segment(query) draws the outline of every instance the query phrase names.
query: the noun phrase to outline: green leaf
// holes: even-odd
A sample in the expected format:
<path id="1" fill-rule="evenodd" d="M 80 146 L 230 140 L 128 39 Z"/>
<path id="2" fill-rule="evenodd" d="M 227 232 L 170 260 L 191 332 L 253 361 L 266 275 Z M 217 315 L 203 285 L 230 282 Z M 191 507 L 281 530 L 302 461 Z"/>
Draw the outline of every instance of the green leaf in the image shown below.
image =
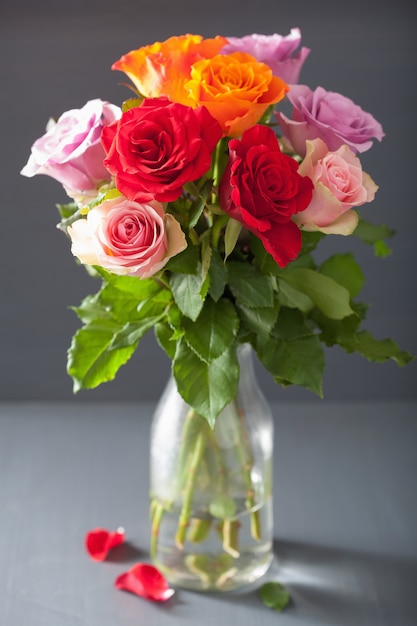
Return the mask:
<path id="1" fill-rule="evenodd" d="M 131 321 L 136 321 L 142 317 L 138 312 L 139 301 L 136 296 L 128 292 L 123 292 L 116 289 L 111 285 L 105 285 L 99 294 L 99 298 L 101 303 L 107 310 L 111 314 L 113 319 L 117 321 L 122 325 Z"/>
<path id="2" fill-rule="evenodd" d="M 391 229 L 386 225 L 376 225 L 370 222 L 364 220 L 360 218 L 359 222 L 353 234 L 361 239 L 364 243 L 369 244 L 374 244 L 379 241 L 385 239 L 390 238 L 395 235 L 395 231 Z"/>
<path id="3" fill-rule="evenodd" d="M 273 306 L 274 298 L 273 284 L 271 278 L 262 274 L 256 267 L 245 262 L 240 262 L 232 261 L 227 264 L 228 274 L 228 282 L 231 290 L 237 301 L 244 306 L 257 308 L 264 306 L 269 307 Z"/>
<path id="4" fill-rule="evenodd" d="M 384 258 L 392 254 L 392 249 L 387 245 L 385 241 L 376 241 L 374 245 L 374 252 L 375 256 L 379 257 Z"/>
<path id="5" fill-rule="evenodd" d="M 142 320 L 146 317 L 154 317 L 159 315 L 167 309 L 167 307 L 173 303 L 172 295 L 170 289 L 161 288 L 154 296 L 146 300 L 141 301 L 137 306 L 137 317 Z"/>
<path id="6" fill-rule="evenodd" d="M 272 114 L 274 110 L 274 106 L 272 105 L 266 109 L 260 120 L 256 123 L 266 125 L 271 121 Z"/>
<path id="7" fill-rule="evenodd" d="M 155 293 L 161 290 L 162 286 L 152 278 L 142 279 L 138 277 L 128 276 L 120 276 L 107 271 L 100 267 L 94 265 L 94 268 L 100 276 L 104 279 L 107 284 L 112 286 L 116 290 L 128 293 L 135 297 L 138 301 L 154 297 Z"/>
<path id="8" fill-rule="evenodd" d="M 239 325 L 239 318 L 233 305 L 228 299 L 221 299 L 216 303 L 211 298 L 207 298 L 200 314 L 195 323 L 189 319 L 184 319 L 183 324 L 185 332 L 184 336 L 188 344 L 204 362 L 210 363 L 226 351 L 234 341 L 236 337 Z"/>
<path id="9" fill-rule="evenodd" d="M 318 231 L 311 232 L 301 230 L 302 238 L 302 248 L 299 256 L 304 256 L 305 254 L 309 254 L 314 251 L 317 247 L 319 243 L 326 235 Z"/>
<path id="10" fill-rule="evenodd" d="M 288 341 L 314 335 L 312 328 L 306 323 L 304 316 L 300 311 L 291 309 L 286 307 L 281 307 L 277 322 L 272 330 L 272 334 L 275 338 Z"/>
<path id="11" fill-rule="evenodd" d="M 206 418 L 210 426 L 214 429 L 216 417 L 226 405 L 232 401 L 236 394 L 239 378 L 239 366 L 236 353 L 236 347 L 232 346 L 217 359 L 208 364 L 201 360 L 188 346 L 185 341 L 179 341 L 173 365 L 173 372 L 179 393 L 183 398 L 197 413 Z"/>
<path id="12" fill-rule="evenodd" d="M 169 309 L 167 315 L 167 320 L 170 326 L 173 331 L 182 331 L 183 316 L 180 310 L 176 304 L 173 304 Z"/>
<path id="13" fill-rule="evenodd" d="M 240 233 L 242 228 L 242 224 L 231 217 L 228 221 L 226 226 L 224 239 L 225 243 L 225 260 L 232 253 L 234 249 Z"/>
<path id="14" fill-rule="evenodd" d="M 308 268 L 313 270 L 317 270 L 317 265 L 312 255 L 308 253 L 303 254 L 299 254 L 295 260 L 290 263 L 289 267 L 294 268 Z"/>
<path id="15" fill-rule="evenodd" d="M 218 301 L 224 292 L 227 280 L 227 272 L 226 267 L 217 249 L 212 249 L 211 259 L 209 271 L 210 286 L 209 287 L 209 293 L 214 301 Z"/>
<path id="16" fill-rule="evenodd" d="M 172 329 L 168 323 L 164 322 L 160 322 L 155 325 L 154 331 L 157 341 L 160 346 L 165 352 L 170 359 L 173 360 L 175 356 L 176 348 L 176 342 L 173 338 L 173 333 Z"/>
<path id="17" fill-rule="evenodd" d="M 79 307 L 70 307 L 84 323 L 101 318 L 106 319 L 111 319 L 112 317 L 111 313 L 101 301 L 100 303 L 100 293 L 96 294 L 90 295 L 83 299 Z"/>
<path id="18" fill-rule="evenodd" d="M 92 209 L 101 204 L 105 201 L 120 197 L 122 196 L 121 192 L 116 188 L 112 188 L 110 189 L 103 189 L 92 201 L 87 204 L 87 210 L 86 212 Z"/>
<path id="19" fill-rule="evenodd" d="M 415 358 L 408 352 L 402 351 L 394 341 L 390 339 L 380 340 L 375 339 L 368 331 L 362 331 L 353 336 L 350 342 L 346 342 L 342 346 L 346 352 L 357 352 L 370 361 L 381 363 L 391 359 L 399 366 L 405 366 Z"/>
<path id="20" fill-rule="evenodd" d="M 61 216 L 61 220 L 57 227 L 61 230 L 67 234 L 68 226 L 72 225 L 76 221 L 85 217 L 82 212 L 80 207 L 75 203 L 71 203 L 67 204 L 55 204 Z"/>
<path id="21" fill-rule="evenodd" d="M 307 388 L 322 398 L 322 379 L 325 363 L 324 353 L 320 339 L 316 336 L 312 335 L 290 340 L 278 338 L 272 335 L 269 339 L 258 339 L 256 346 L 256 351 L 260 360 L 266 368 L 274 377 L 277 383 L 286 385 L 293 384 Z"/>
<path id="22" fill-rule="evenodd" d="M 288 268 L 280 275 L 280 280 L 284 281 L 296 289 L 306 294 L 323 313 L 328 317 L 334 319 L 341 319 L 353 313 L 349 303 L 350 299 L 348 290 L 329 277 L 307 268 Z"/>
<path id="23" fill-rule="evenodd" d="M 202 275 L 202 285 L 200 289 L 200 294 L 203 300 L 206 298 L 210 284 L 209 270 L 211 263 L 212 249 L 210 245 L 210 238 L 209 240 L 210 231 L 206 231 L 200 238 L 201 244 L 201 253 Z"/>
<path id="24" fill-rule="evenodd" d="M 120 367 L 127 362 L 138 345 L 133 345 L 117 350 L 108 350 L 113 338 L 120 328 L 117 323 L 110 320 L 96 320 L 90 322 L 82 328 L 77 331 L 73 337 L 71 345 L 68 351 L 67 371 L 74 381 L 74 392 L 84 389 L 94 388 L 105 382 L 113 380 Z"/>
<path id="25" fill-rule="evenodd" d="M 139 97 L 141 98 L 130 98 L 124 101 L 122 105 L 122 111 L 124 112 L 129 110 L 132 108 L 136 108 L 140 106 L 143 101 L 144 97 Z"/>
<path id="26" fill-rule="evenodd" d="M 129 291 L 123 291 L 118 289 L 112 285 L 108 284 L 103 287 L 99 295 L 100 301 L 118 322 L 125 323 L 134 322 L 145 319 L 147 317 L 154 317 L 160 315 L 164 310 L 172 298 L 170 291 L 162 287 L 154 282 L 150 282 L 143 291 L 142 295 L 138 300 L 138 295 Z"/>
<path id="27" fill-rule="evenodd" d="M 283 280 L 279 280 L 279 300 L 282 306 L 298 309 L 304 313 L 308 313 L 314 308 L 314 304 L 311 298 L 304 293 L 295 288 Z"/>
<path id="28" fill-rule="evenodd" d="M 73 216 L 77 215 L 77 219 L 80 214 L 80 210 L 78 204 L 74 202 L 64 204 L 56 204 L 56 208 L 58 209 L 60 215 L 63 220 L 67 220 Z"/>
<path id="29" fill-rule="evenodd" d="M 291 597 L 289 592 L 285 588 L 281 583 L 271 581 L 263 584 L 260 588 L 260 594 L 262 601 L 268 608 L 274 609 L 279 612 L 280 612 L 287 606 L 290 601 Z"/>
<path id="30" fill-rule="evenodd" d="M 147 317 L 140 321 L 127 323 L 122 329 L 115 334 L 111 343 L 109 346 L 109 350 L 121 349 L 132 345 L 136 345 L 143 336 L 160 321 L 163 314 L 156 317 Z"/>
<path id="31" fill-rule="evenodd" d="M 391 229 L 386 225 L 376 225 L 364 220 L 360 218 L 359 222 L 353 234 L 362 240 L 365 244 L 373 245 L 374 249 L 375 255 L 384 257 L 391 254 L 391 250 L 384 240 L 395 235 L 395 231 Z"/>
<path id="32" fill-rule="evenodd" d="M 170 259 L 164 268 L 174 272 L 185 274 L 194 274 L 200 258 L 200 250 L 199 246 L 189 243 L 186 249 Z"/>
<path id="33" fill-rule="evenodd" d="M 213 181 L 210 179 L 206 180 L 199 192 L 198 198 L 193 203 L 191 206 L 189 216 L 190 214 L 189 228 L 194 228 L 196 225 L 203 211 L 207 204 L 207 200 L 211 193 L 213 185 Z"/>
<path id="34" fill-rule="evenodd" d="M 210 514 L 215 518 L 223 520 L 227 518 L 231 518 L 235 515 L 236 511 L 236 504 L 234 499 L 223 494 L 222 495 L 218 495 L 210 502 L 209 509 Z"/>
<path id="35" fill-rule="evenodd" d="M 277 320 L 279 309 L 278 303 L 276 306 L 270 307 L 247 307 L 243 305 L 237 305 L 240 317 L 244 325 L 249 331 L 261 336 L 269 336 Z"/>
<path id="36" fill-rule="evenodd" d="M 346 254 L 335 254 L 324 262 L 320 267 L 320 273 L 321 273 L 331 278 L 348 290 L 352 298 L 356 297 L 360 292 L 363 286 L 364 280 L 364 276 L 361 268 L 354 258 L 353 253 L 348 253 Z"/>
<path id="37" fill-rule="evenodd" d="M 182 314 L 194 321 L 196 320 L 203 306 L 203 300 L 200 294 L 201 282 L 201 275 L 177 273 L 170 276 L 170 284 L 175 301 Z"/>
<path id="38" fill-rule="evenodd" d="M 321 331 L 321 338 L 324 343 L 329 346 L 347 344 L 352 341 L 353 337 L 359 328 L 363 320 L 366 318 L 367 306 L 362 303 L 351 303 L 355 313 L 340 320 L 332 320 L 324 315 L 316 309 L 313 313 L 312 318 Z"/>

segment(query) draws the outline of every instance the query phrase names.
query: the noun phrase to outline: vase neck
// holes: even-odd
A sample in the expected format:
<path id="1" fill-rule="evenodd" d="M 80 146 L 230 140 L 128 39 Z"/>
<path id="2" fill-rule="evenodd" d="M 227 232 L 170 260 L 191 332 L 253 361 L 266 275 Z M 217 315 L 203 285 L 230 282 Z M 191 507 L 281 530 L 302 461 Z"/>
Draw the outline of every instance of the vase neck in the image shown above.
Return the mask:
<path id="1" fill-rule="evenodd" d="M 240 370 L 240 383 L 242 384 L 252 386 L 255 380 L 255 375 L 253 361 L 253 351 L 252 346 L 248 343 L 243 343 L 238 348 L 238 358 Z"/>

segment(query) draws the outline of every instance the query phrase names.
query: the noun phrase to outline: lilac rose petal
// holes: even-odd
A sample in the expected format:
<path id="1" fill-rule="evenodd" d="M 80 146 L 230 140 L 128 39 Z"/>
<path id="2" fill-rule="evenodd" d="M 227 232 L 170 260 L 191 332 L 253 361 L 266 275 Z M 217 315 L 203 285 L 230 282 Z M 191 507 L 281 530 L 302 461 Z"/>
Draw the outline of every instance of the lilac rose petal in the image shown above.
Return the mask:
<path id="1" fill-rule="evenodd" d="M 285 36 L 278 34 L 269 35 L 255 34 L 245 36 L 241 38 L 233 37 L 227 37 L 229 43 L 224 46 L 221 51 L 222 54 L 229 54 L 235 52 L 246 52 L 256 58 L 257 60 L 266 64 L 271 68 L 274 75 L 279 77 L 289 84 L 294 84 L 298 82 L 300 73 L 305 60 L 310 53 L 310 49 L 303 47 L 297 52 L 296 52 L 301 42 L 301 33 L 299 28 L 292 28 L 289 35 Z"/>
<path id="2" fill-rule="evenodd" d="M 323 140 L 330 150 L 336 150 L 343 145 L 347 145 L 355 152 L 364 152 L 372 146 L 374 139 L 381 141 L 384 136 L 382 126 L 370 113 L 366 112 L 350 99 L 338 93 L 327 91 L 319 86 L 314 92 L 307 85 L 293 85 L 287 96 L 293 107 L 293 115 L 291 120 L 281 112 L 275 113 L 283 134 L 297 153 L 304 157 L 306 150 L 306 141 L 318 138 Z"/>

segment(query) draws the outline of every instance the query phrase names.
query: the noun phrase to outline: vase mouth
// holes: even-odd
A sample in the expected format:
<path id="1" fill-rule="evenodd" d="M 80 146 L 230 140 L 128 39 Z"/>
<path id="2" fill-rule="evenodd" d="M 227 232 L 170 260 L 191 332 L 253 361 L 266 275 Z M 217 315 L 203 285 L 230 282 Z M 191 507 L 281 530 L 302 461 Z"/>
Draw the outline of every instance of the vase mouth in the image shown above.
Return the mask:
<path id="1" fill-rule="evenodd" d="M 248 342 L 244 342 L 246 343 L 240 343 L 237 347 L 237 355 L 240 365 L 242 360 L 243 359 L 247 360 L 252 356 L 253 350 L 252 345 Z"/>

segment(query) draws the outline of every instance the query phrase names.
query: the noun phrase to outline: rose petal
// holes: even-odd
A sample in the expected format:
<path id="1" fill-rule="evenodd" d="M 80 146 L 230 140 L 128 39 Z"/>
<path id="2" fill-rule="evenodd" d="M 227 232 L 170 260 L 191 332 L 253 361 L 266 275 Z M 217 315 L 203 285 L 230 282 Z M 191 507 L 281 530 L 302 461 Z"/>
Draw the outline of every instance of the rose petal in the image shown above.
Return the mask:
<path id="1" fill-rule="evenodd" d="M 152 565 L 143 563 L 137 563 L 129 570 L 121 575 L 116 579 L 114 584 L 117 589 L 128 591 L 146 599 L 156 601 L 165 601 L 172 597 L 175 593 L 174 589 L 170 588 L 166 579 L 157 568 Z"/>
<path id="2" fill-rule="evenodd" d="M 99 528 L 90 531 L 86 534 L 85 543 L 87 551 L 93 560 L 100 561 L 104 561 L 106 558 L 110 550 L 124 542 L 125 537 L 125 533 L 124 529 L 120 527 L 114 532 Z"/>

